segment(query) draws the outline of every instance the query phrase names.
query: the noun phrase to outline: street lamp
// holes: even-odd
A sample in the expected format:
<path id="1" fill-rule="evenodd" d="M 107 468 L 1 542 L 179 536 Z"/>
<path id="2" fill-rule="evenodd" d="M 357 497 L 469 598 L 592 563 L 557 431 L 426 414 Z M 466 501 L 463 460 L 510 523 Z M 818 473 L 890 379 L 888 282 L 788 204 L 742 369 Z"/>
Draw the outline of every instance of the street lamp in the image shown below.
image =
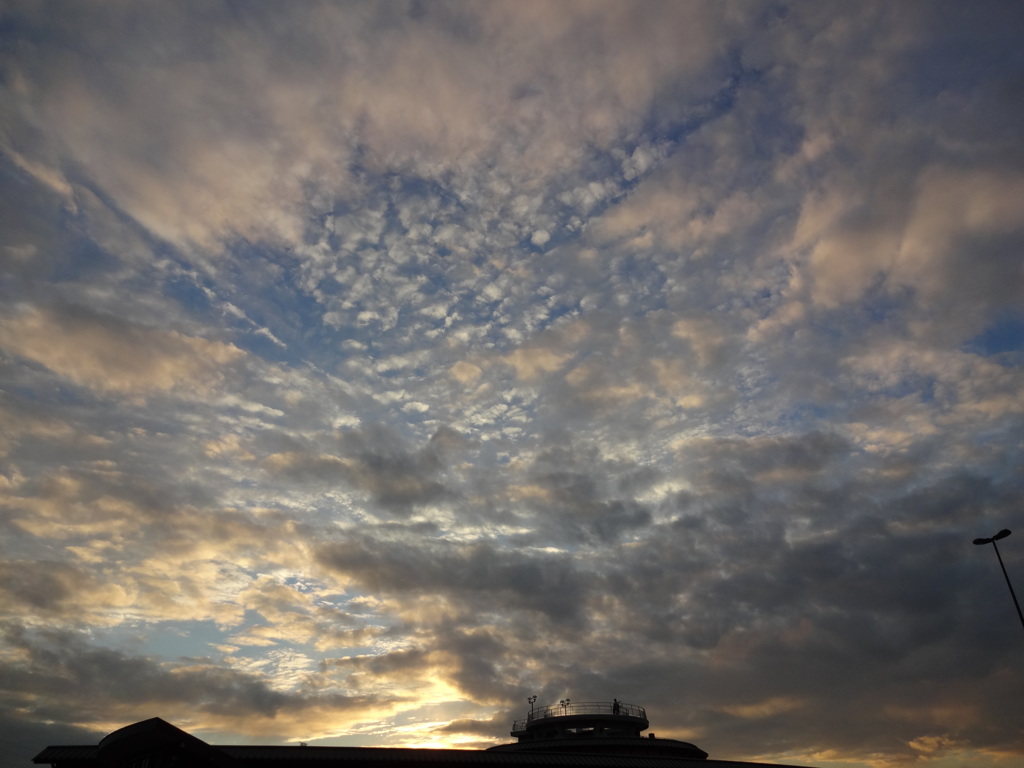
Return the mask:
<path id="1" fill-rule="evenodd" d="M 1003 529 L 991 537 L 987 538 L 975 538 L 972 542 L 976 545 L 992 544 L 997 556 L 1001 568 L 1023 628 L 1024 626 L 1024 613 L 1022 613 L 1021 608 L 1014 591 L 1006 570 L 995 542 L 1010 535 L 1011 531 L 1007 529 Z"/>
<path id="2" fill-rule="evenodd" d="M 537 695 L 533 695 L 527 698 L 531 708 L 530 710 L 529 719 L 532 720 L 534 715 L 534 705 L 537 699 Z"/>

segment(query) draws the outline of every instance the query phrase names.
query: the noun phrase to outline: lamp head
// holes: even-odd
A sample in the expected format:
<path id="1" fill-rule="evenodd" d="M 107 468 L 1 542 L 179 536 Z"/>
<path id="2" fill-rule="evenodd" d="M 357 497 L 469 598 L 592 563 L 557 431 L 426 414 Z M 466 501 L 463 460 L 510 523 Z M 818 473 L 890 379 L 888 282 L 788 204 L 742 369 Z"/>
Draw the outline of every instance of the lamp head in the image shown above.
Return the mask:
<path id="1" fill-rule="evenodd" d="M 975 538 L 972 542 L 976 545 L 982 545 L 993 542 L 993 539 L 991 538 Z"/>
<path id="2" fill-rule="evenodd" d="M 1008 529 L 1002 529 L 996 534 L 991 538 L 994 540 L 999 540 L 1004 538 L 1010 535 L 1011 531 Z"/>

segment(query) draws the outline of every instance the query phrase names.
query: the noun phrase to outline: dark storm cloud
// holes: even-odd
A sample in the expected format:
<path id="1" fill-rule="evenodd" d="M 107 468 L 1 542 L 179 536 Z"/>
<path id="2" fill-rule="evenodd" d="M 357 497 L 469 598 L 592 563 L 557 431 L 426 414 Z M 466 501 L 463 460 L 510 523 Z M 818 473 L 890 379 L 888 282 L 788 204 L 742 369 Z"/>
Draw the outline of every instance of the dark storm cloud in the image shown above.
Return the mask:
<path id="1" fill-rule="evenodd" d="M 329 452 L 313 453 L 311 448 L 289 441 L 292 449 L 271 454 L 265 462 L 270 472 L 297 482 L 349 487 L 366 495 L 370 502 L 388 512 L 409 515 L 415 507 L 452 499 L 455 494 L 446 487 L 441 476 L 447 468 L 449 454 L 467 443 L 457 432 L 446 427 L 440 427 L 420 449 L 410 449 L 394 431 L 380 425 L 360 430 L 345 430 L 324 447 Z"/>
<path id="2" fill-rule="evenodd" d="M 842 739 L 847 749 L 899 709 L 902 713 L 898 730 L 916 727 L 909 713 L 915 698 L 932 699 L 936 712 L 960 710 L 967 716 L 977 691 L 1003 673 L 993 659 L 1014 643 L 1013 635 L 990 612 L 996 602 L 985 597 L 984 562 L 977 559 L 967 531 L 955 533 L 937 526 L 905 525 L 870 511 L 862 515 L 830 515 L 828 529 L 805 540 L 789 542 L 760 525 L 752 530 L 742 523 L 723 531 L 706 524 L 682 530 L 679 536 L 663 535 L 626 556 L 635 558 L 622 570 L 637 582 L 621 584 L 615 593 L 629 596 L 633 626 L 645 634 L 652 665 L 679 640 L 701 650 L 717 649 L 726 696 L 753 705 L 726 715 L 731 706 L 707 690 L 704 702 L 675 703 L 654 693 L 655 698 L 687 724 L 718 722 L 724 739 L 735 739 L 751 746 L 760 739 L 780 740 L 769 733 L 781 722 L 794 719 L 809 729 L 828 728 L 872 699 L 879 703 L 879 718 L 860 723 Z M 702 690 L 707 671 L 680 659 L 671 674 L 680 686 Z M 929 670 L 941 663 L 954 664 L 958 669 L 941 692 Z M 806 709 L 824 685 L 831 692 L 817 717 Z M 963 730 L 982 740 L 990 726 L 970 717 Z M 787 736 L 778 743 L 794 749 L 800 738 Z M 666 598 L 673 592 L 686 598 L 679 608 Z M 966 508 L 975 502 L 971 493 L 959 499 Z M 645 589 L 663 601 L 644 600 Z M 1003 605 L 1004 619 L 1012 607 Z"/>
<path id="3" fill-rule="evenodd" d="M 434 478 L 446 468 L 446 452 L 461 441 L 458 434 L 446 428 L 434 433 L 427 444 L 417 451 L 408 451 L 393 433 L 383 427 L 342 433 L 339 441 L 341 454 L 354 460 L 354 465 L 351 471 L 351 481 L 358 487 L 370 493 L 375 500 L 386 507 L 396 507 L 428 503 L 439 499 L 446 495 L 445 487 Z"/>
<path id="4" fill-rule="evenodd" d="M 8 626 L 5 632 L 6 643 L 24 653 L 26 658 L 18 665 L 5 664 L 2 672 L 6 690 L 16 693 L 26 704 L 37 696 L 51 697 L 62 702 L 50 710 L 46 704 L 32 705 L 38 716 L 62 719 L 74 708 L 82 715 L 94 716 L 113 703 L 128 710 L 136 707 L 188 702 L 203 711 L 271 715 L 282 707 L 297 702 L 295 696 L 274 691 L 261 680 L 242 674 L 208 666 L 167 668 L 147 658 L 129 656 L 109 649 L 90 647 L 73 635 L 52 633 L 29 633 L 16 626 Z"/>
<path id="5" fill-rule="evenodd" d="M 44 612 L 66 608 L 68 601 L 74 600 L 79 592 L 95 589 L 91 572 L 59 561 L 17 561 L 13 560 L 0 565 L 0 579 L 5 603 L 10 602 L 15 610 L 20 602 L 29 607 Z"/>
<path id="6" fill-rule="evenodd" d="M 449 650 L 457 661 L 451 675 L 461 689 L 475 697 L 503 704 L 508 696 L 518 692 L 506 678 L 504 671 L 505 660 L 510 656 L 510 647 L 515 641 L 505 635 L 504 628 L 497 630 L 484 628 L 469 630 L 463 627 L 445 627 L 436 637 L 439 646 Z"/>
<path id="7" fill-rule="evenodd" d="M 705 444 L 696 446 L 702 470 L 706 472 L 722 472 L 731 470 L 744 477 L 753 477 L 770 484 L 775 477 L 782 481 L 791 478 L 804 478 L 821 473 L 836 461 L 849 457 L 854 448 L 849 442 L 838 435 L 813 432 L 806 435 L 758 438 L 747 440 L 726 439 L 709 441 Z"/>
<path id="8" fill-rule="evenodd" d="M 562 554 L 524 553 L 503 550 L 487 543 L 459 543 L 441 540 L 422 540 L 389 541 L 356 534 L 343 542 L 323 546 L 318 549 L 317 558 L 320 563 L 353 579 L 362 587 L 375 592 L 412 596 L 422 593 L 437 593 L 463 602 L 462 610 L 488 609 L 538 611 L 552 621 L 574 623 L 580 620 L 586 588 L 586 577 L 576 571 L 571 557 Z"/>
<path id="9" fill-rule="evenodd" d="M 652 517 L 646 506 L 630 498 L 616 498 L 617 485 L 632 485 L 649 483 L 645 470 L 630 463 L 605 462 L 593 446 L 574 445 L 572 440 L 554 439 L 538 453 L 531 469 L 525 476 L 529 482 L 529 494 L 522 500 L 531 510 L 535 529 L 528 538 L 536 542 L 559 541 L 577 544 L 609 545 L 649 525 Z"/>
<path id="10" fill-rule="evenodd" d="M 972 553 L 961 537 L 879 536 L 857 542 L 850 533 L 826 543 L 795 546 L 768 559 L 765 569 L 742 569 L 702 599 L 708 614 L 724 605 L 732 606 L 729 614 L 737 621 L 735 671 L 724 674 L 723 682 L 737 697 L 756 702 L 782 696 L 800 704 L 820 699 L 821 719 L 807 713 L 797 718 L 810 729 L 822 728 L 874 700 L 878 710 L 841 739 L 848 749 L 886 717 L 902 709 L 897 733 L 928 726 L 928 708 L 963 710 L 961 732 L 979 735 L 988 728 L 970 715 L 977 691 L 1002 674 L 990 654 L 1013 640 L 1004 632 L 992 633 L 993 617 L 978 606 L 986 602 L 977 588 L 977 565 L 965 562 Z M 945 662 L 957 668 L 939 685 L 930 670 Z M 741 721 L 758 738 L 764 735 L 762 717 Z M 916 718 L 907 716 L 914 700 L 928 702 Z M 821 700 L 816 692 L 827 686 L 831 696 Z"/>
<path id="11" fill-rule="evenodd" d="M 992 659 L 1015 644 L 1007 626 L 997 629 L 979 582 L 980 564 L 965 562 L 973 553 L 962 537 L 876 534 L 847 531 L 823 541 L 796 544 L 767 540 L 751 542 L 751 552 L 731 560 L 705 557 L 703 563 L 677 539 L 670 539 L 662 555 L 652 544 L 638 551 L 618 569 L 637 581 L 626 586 L 619 575 L 615 593 L 628 607 L 636 659 L 615 658 L 613 649 L 594 651 L 601 664 L 603 686 L 631 698 L 644 698 L 658 719 L 705 731 L 704 746 L 723 756 L 799 748 L 845 719 L 858 720 L 836 740 L 838 750 L 856 751 L 888 718 L 891 729 L 911 742 L 915 729 L 929 728 L 928 708 L 933 706 L 937 723 L 958 710 L 966 719 L 960 734 L 969 739 L 986 739 L 990 729 L 1012 729 L 1008 715 L 995 724 L 979 721 L 971 703 L 985 687 L 999 679 L 997 696 L 1013 696 L 1004 684 L 1005 667 Z M 939 685 L 930 670 L 949 662 L 958 668 Z M 711 656 L 688 658 L 678 652 L 684 644 Z M 569 680 L 574 692 L 588 683 L 588 676 L 580 673 Z M 875 713 L 861 720 L 854 713 L 873 704 Z M 685 598 L 684 608 L 675 608 L 672 593 Z M 794 733 L 783 724 L 801 723 Z M 685 556 L 685 570 L 676 565 Z"/>
<path id="12" fill-rule="evenodd" d="M 483 721 L 473 720 L 456 720 L 436 729 L 442 733 L 472 733 L 490 737 L 507 729 L 510 721 L 510 715 L 502 714 L 490 720 Z"/>
<path id="13" fill-rule="evenodd" d="M 436 622 L 424 621 L 416 626 L 414 636 L 419 645 L 414 649 L 397 650 L 375 656 L 346 657 L 325 662 L 325 668 L 346 675 L 350 681 L 357 679 L 364 685 L 388 685 L 393 681 L 419 676 L 425 672 L 442 675 L 472 696 L 497 703 L 504 702 L 507 695 L 518 692 L 507 681 L 501 671 L 510 656 L 518 652 L 512 647 L 519 643 L 519 639 L 486 627 L 468 628 L 460 616 L 455 621 L 439 617 Z"/>

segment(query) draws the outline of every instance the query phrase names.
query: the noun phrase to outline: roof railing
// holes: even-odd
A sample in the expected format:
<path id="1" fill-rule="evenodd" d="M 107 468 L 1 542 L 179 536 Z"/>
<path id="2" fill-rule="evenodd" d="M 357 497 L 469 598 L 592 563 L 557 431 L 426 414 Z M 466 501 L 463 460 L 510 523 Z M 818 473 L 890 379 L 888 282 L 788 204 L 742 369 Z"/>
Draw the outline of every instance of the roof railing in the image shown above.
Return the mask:
<path id="1" fill-rule="evenodd" d="M 644 707 L 615 700 L 611 702 L 578 702 L 562 703 L 533 709 L 525 719 L 515 721 L 513 725 L 513 731 L 524 731 L 528 726 L 545 719 L 578 715 L 617 715 L 647 720 L 646 712 Z"/>

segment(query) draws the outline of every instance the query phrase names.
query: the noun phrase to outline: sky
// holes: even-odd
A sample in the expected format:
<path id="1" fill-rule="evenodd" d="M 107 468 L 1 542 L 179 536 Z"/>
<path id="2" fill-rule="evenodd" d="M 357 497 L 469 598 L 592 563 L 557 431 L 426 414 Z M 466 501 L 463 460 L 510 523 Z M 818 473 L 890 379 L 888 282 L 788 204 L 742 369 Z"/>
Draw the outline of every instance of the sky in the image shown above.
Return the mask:
<path id="1" fill-rule="evenodd" d="M 213 743 L 482 747 L 504 742 L 529 705 L 618 699 L 646 707 L 656 735 L 692 741 L 713 756 L 840 768 L 1014 766 L 1024 761 L 1024 636 L 994 552 L 971 541 L 1010 528 L 999 552 L 1024 597 L 1024 5 L 1013 2 L 502 2 L 1 2 L 0 11 L 0 748 L 2 765 L 21 766 L 48 744 L 93 743 L 113 729 L 156 715 Z"/>

